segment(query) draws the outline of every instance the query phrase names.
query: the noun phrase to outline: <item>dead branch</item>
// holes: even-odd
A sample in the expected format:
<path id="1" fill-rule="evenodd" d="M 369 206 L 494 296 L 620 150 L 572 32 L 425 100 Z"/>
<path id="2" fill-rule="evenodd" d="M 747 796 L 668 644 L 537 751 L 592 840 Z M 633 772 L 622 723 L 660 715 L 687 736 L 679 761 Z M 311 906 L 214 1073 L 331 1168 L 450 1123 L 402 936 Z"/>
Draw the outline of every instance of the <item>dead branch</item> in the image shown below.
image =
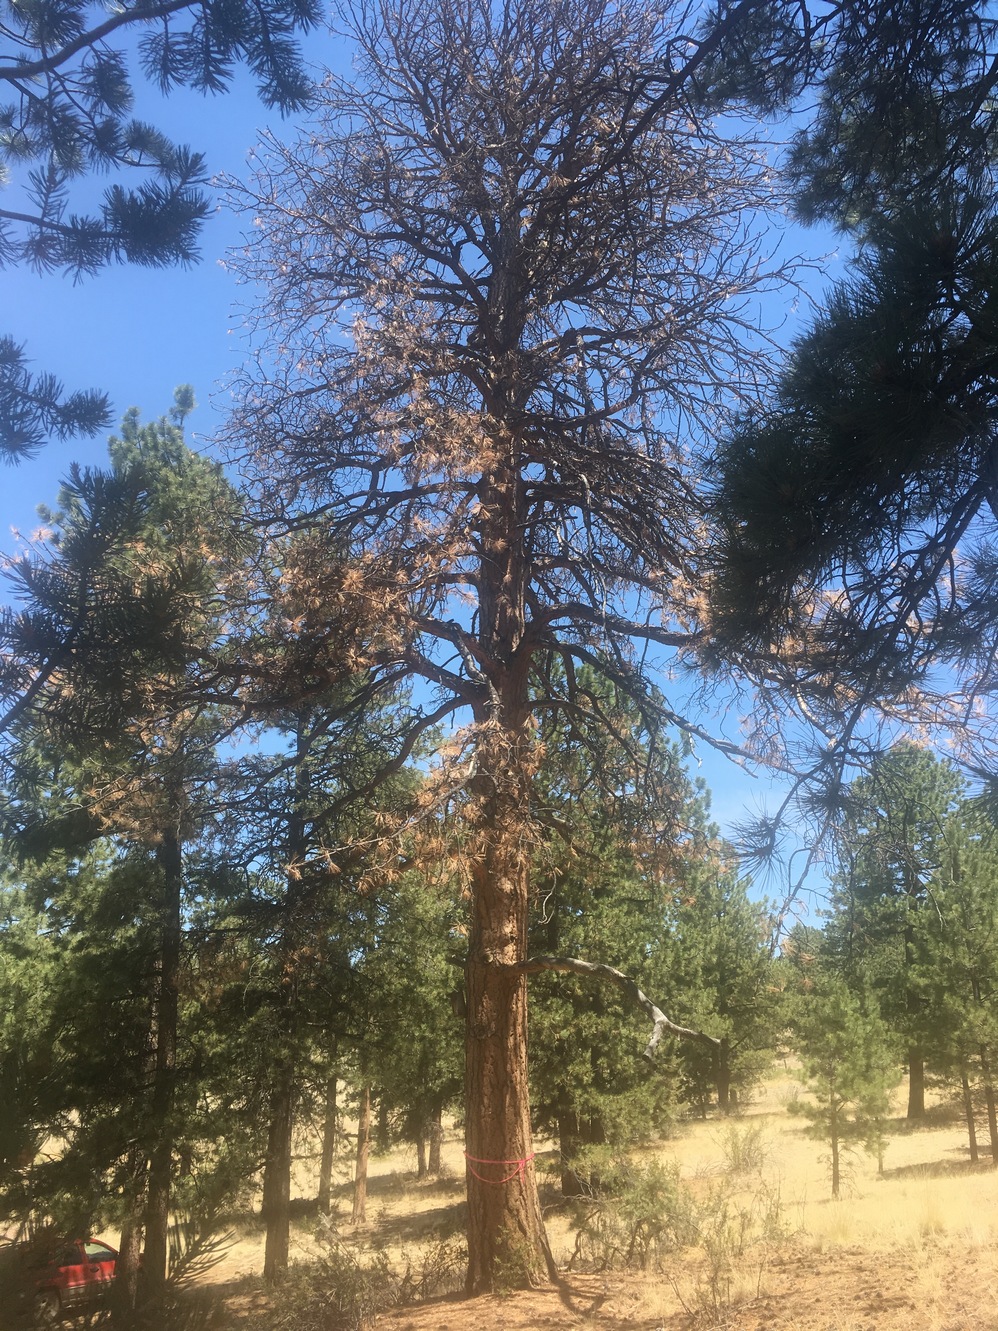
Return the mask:
<path id="1" fill-rule="evenodd" d="M 720 1041 L 698 1030 L 681 1026 L 671 1021 L 651 999 L 641 990 L 636 981 L 615 968 L 605 964 L 589 962 L 581 959 L 549 956 L 536 956 L 517 964 L 516 969 L 526 974 L 548 971 L 579 974 L 604 980 L 616 986 L 634 1003 L 642 1009 L 653 1021 L 653 1030 L 642 1056 L 651 1061 L 661 1040 L 666 1033 L 701 1041 L 720 1048 Z"/>

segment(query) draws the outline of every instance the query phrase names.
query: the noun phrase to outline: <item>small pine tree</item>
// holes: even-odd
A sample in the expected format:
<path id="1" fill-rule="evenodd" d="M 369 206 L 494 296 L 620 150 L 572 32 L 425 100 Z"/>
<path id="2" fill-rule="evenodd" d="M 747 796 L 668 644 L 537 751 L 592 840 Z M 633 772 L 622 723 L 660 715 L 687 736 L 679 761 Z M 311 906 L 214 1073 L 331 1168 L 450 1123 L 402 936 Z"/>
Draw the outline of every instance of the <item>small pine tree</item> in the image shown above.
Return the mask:
<path id="1" fill-rule="evenodd" d="M 815 1102 L 799 1102 L 795 1109 L 809 1120 L 808 1134 L 829 1143 L 832 1197 L 840 1197 L 843 1149 L 856 1140 L 882 1160 L 891 1091 L 899 1080 L 898 1066 L 887 1029 L 869 993 L 852 991 L 840 977 L 826 973 L 816 978 L 810 991 L 802 999 L 796 1025 L 797 1039 L 803 1062 L 802 1076 Z"/>
<path id="2" fill-rule="evenodd" d="M 604 716 L 613 716 L 626 744 L 583 724 L 577 716 L 571 729 L 546 720 L 542 729 L 544 757 L 535 792 L 538 822 L 546 831 L 534 854 L 535 895 L 529 946 L 532 953 L 579 956 L 621 967 L 666 1006 L 675 1003 L 673 976 L 678 964 L 669 917 L 669 903 L 678 866 L 672 843 L 681 839 L 690 857 L 702 849 L 688 829 L 701 826 L 700 804 L 683 770 L 679 751 L 663 735 L 644 728 L 638 711 L 592 668 L 577 672 L 577 682 L 598 701 Z M 565 1196 L 587 1191 L 596 1182 L 591 1162 L 662 1130 L 673 1119 L 678 1068 L 666 1050 L 654 1069 L 640 1057 L 640 1020 L 617 992 L 580 977 L 540 974 L 531 983 L 531 1090 L 535 1130 L 558 1136 Z"/>
<path id="3" fill-rule="evenodd" d="M 672 931 L 678 954 L 674 979 L 679 991 L 675 1008 L 684 1024 L 700 1029 L 720 1041 L 715 1047 L 688 1040 L 680 1048 L 685 1098 L 705 1115 L 712 1096 L 720 1113 L 732 1113 L 738 1102 L 765 1073 L 785 1019 L 782 1011 L 783 997 L 769 943 L 773 927 L 766 903 L 749 899 L 750 881 L 736 874 L 733 851 L 717 839 L 717 829 L 708 824 L 709 852 L 685 860 L 671 906 Z"/>
<path id="4" fill-rule="evenodd" d="M 922 912 L 916 937 L 917 963 L 914 972 L 926 1009 L 930 1048 L 935 1061 L 954 1081 L 959 1076 L 972 1162 L 977 1160 L 975 1089 L 982 1094 L 988 1121 L 992 1159 L 998 1164 L 998 1117 L 994 1063 L 998 1039 L 998 1019 L 994 1002 L 998 989 L 998 851 L 992 828 L 972 801 L 965 801 L 947 822 L 945 856 L 932 884 L 933 911 Z"/>

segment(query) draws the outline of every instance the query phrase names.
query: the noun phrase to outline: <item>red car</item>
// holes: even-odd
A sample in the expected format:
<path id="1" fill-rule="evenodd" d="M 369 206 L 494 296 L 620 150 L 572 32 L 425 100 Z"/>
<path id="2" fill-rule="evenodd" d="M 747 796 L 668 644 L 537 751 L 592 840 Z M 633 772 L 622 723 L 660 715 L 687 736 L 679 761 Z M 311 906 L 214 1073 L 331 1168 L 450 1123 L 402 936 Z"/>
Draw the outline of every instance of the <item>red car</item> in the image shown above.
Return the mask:
<path id="1" fill-rule="evenodd" d="M 37 1327 L 54 1326 L 64 1318 L 96 1310 L 105 1304 L 115 1273 L 117 1252 L 107 1244 L 91 1239 L 68 1240 L 43 1233 L 24 1243 L 18 1244 L 12 1253 L 9 1249 L 5 1285 L 9 1282 L 16 1287 L 21 1310 L 28 1313 Z"/>

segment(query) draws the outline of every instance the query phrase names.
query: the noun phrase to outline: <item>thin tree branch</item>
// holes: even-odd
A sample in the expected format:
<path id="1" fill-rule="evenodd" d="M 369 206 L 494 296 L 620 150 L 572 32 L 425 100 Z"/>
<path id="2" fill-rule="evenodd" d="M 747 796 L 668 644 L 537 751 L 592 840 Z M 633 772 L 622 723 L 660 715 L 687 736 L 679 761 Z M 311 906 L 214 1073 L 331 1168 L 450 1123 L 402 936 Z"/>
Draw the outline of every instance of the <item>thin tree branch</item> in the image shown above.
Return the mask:
<path id="1" fill-rule="evenodd" d="M 136 22 L 143 22 L 165 17 L 181 10 L 195 7 L 199 0 L 167 0 L 167 2 L 124 10 L 94 28 L 82 33 L 55 52 L 38 60 L 21 62 L 14 64 L 0 64 L 0 80 L 15 83 L 53 72 L 79 52 L 91 48 L 120 27 Z"/>

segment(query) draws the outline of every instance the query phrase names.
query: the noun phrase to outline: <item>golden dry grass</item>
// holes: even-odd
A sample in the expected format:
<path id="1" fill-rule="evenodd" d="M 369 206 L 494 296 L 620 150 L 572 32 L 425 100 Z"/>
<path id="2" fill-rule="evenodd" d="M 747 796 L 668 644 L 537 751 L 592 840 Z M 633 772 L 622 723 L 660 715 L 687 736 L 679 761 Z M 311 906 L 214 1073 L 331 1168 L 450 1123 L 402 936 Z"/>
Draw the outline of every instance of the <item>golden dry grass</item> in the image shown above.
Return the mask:
<path id="1" fill-rule="evenodd" d="M 724 1175 L 726 1167 L 725 1141 L 729 1132 L 759 1131 L 764 1161 L 761 1174 L 769 1186 L 779 1189 L 784 1217 L 790 1229 L 817 1249 L 853 1244 L 873 1249 L 891 1248 L 945 1235 L 973 1246 L 994 1242 L 998 1228 L 998 1176 L 992 1170 L 986 1140 L 980 1140 L 981 1162 L 971 1167 L 964 1121 L 941 1105 L 930 1106 L 929 1124 L 910 1129 L 902 1119 L 906 1090 L 903 1084 L 895 1094 L 896 1119 L 884 1159 L 884 1176 L 879 1178 L 877 1160 L 859 1149 L 848 1156 L 842 1199 L 832 1201 L 825 1147 L 806 1135 L 804 1121 L 787 1113 L 787 1104 L 802 1091 L 790 1068 L 770 1080 L 737 1118 L 723 1122 L 694 1123 L 681 1137 L 660 1147 L 660 1154 L 677 1162 L 685 1179 L 692 1181 Z"/>
<path id="2" fill-rule="evenodd" d="M 749 1331 L 998 1331 L 998 1172 L 992 1169 L 983 1139 L 981 1163 L 971 1167 L 962 1119 L 936 1105 L 926 1126 L 908 1130 L 902 1118 L 904 1087 L 899 1088 L 896 1121 L 879 1178 L 876 1160 L 859 1151 L 851 1157 L 843 1197 L 833 1202 L 821 1144 L 806 1136 L 804 1121 L 787 1113 L 787 1103 L 801 1091 L 792 1069 L 784 1068 L 733 1119 L 686 1123 L 675 1138 L 641 1152 L 642 1157 L 672 1161 L 696 1197 L 721 1193 L 748 1212 L 763 1195 L 772 1221 L 772 1198 L 779 1197 L 779 1234 L 759 1225 L 744 1248 L 719 1262 L 708 1246 L 678 1254 L 654 1274 L 568 1274 L 562 1287 L 515 1294 L 507 1298 L 429 1303 L 383 1315 L 376 1321 L 380 1331 L 525 1331 L 549 1327 L 598 1327 L 606 1331 L 676 1331 L 713 1326 Z M 341 1220 L 338 1232 L 359 1250 L 377 1246 L 396 1258 L 437 1237 L 461 1230 L 463 1161 L 460 1139 L 451 1132 L 444 1147 L 444 1177 L 434 1182 L 416 1183 L 413 1158 L 403 1152 L 372 1159 L 367 1227 L 358 1231 Z M 247 1292 L 246 1279 L 262 1267 L 262 1232 L 252 1226 L 244 1231 L 216 1279 L 244 1277 L 243 1294 L 229 1301 L 234 1320 L 251 1325 L 259 1316 L 261 1294 Z M 575 1237 L 565 1212 L 555 1207 L 546 1216 L 553 1249 L 563 1263 L 571 1253 Z M 294 1235 L 293 1258 L 306 1261 L 314 1251 L 313 1224 L 304 1207 Z M 313 1165 L 302 1160 L 296 1178 L 303 1198 L 314 1191 Z M 756 1158 L 754 1168 L 732 1171 L 732 1133 L 735 1147 Z M 348 1218 L 349 1160 L 342 1160 L 341 1213 Z M 539 1142 L 539 1164 L 554 1163 Z"/>

